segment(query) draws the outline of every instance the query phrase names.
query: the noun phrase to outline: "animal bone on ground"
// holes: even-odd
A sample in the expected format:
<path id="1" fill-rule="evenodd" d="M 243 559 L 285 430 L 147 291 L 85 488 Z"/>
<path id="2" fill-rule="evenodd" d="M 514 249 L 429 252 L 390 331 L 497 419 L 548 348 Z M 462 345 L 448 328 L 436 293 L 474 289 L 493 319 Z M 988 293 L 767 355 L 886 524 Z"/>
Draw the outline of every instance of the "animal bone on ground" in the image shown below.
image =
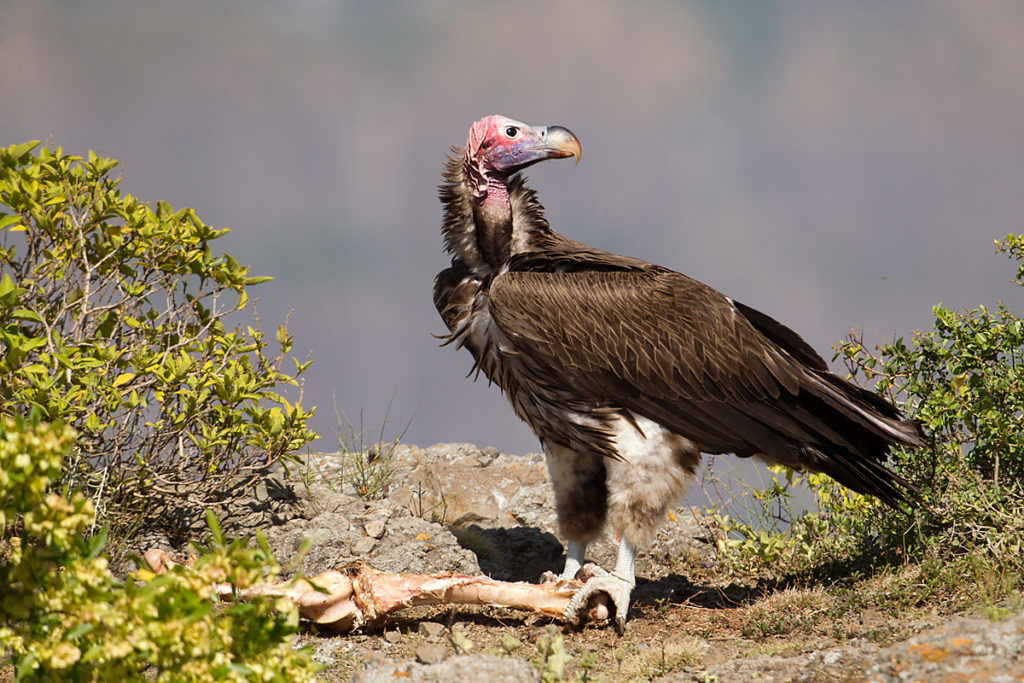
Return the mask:
<path id="1" fill-rule="evenodd" d="M 301 615 L 326 630 L 349 634 L 364 625 L 373 626 L 402 609 L 416 606 L 457 604 L 502 607 L 533 612 L 551 618 L 564 620 L 565 611 L 576 592 L 583 585 L 581 581 L 554 581 L 538 584 L 496 581 L 486 577 L 450 573 L 418 574 L 380 572 L 361 562 L 326 571 L 314 577 L 263 584 L 239 589 L 229 583 L 214 583 L 214 592 L 224 600 L 246 600 L 257 596 L 284 597 L 295 603 Z M 598 595 L 583 613 L 579 623 L 602 623 L 608 619 L 609 609 L 603 595 Z M 154 573 L 158 574 L 177 565 L 164 550 L 150 549 L 143 557 Z M 193 558 L 185 564 L 191 565 Z"/>

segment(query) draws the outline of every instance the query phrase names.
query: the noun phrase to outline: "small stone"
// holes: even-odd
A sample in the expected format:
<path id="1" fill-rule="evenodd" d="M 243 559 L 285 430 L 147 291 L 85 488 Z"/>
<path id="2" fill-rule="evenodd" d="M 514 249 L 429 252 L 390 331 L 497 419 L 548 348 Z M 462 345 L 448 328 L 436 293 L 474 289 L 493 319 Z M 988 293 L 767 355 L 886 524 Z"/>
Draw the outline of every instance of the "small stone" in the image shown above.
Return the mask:
<path id="1" fill-rule="evenodd" d="M 367 537 L 379 539 L 384 535 L 386 526 L 385 522 L 382 520 L 369 520 L 364 526 L 364 531 Z"/>
<path id="2" fill-rule="evenodd" d="M 445 660 L 447 656 L 447 649 L 442 645 L 434 643 L 423 643 L 416 647 L 413 654 L 418 661 L 423 664 L 436 664 Z"/>
<path id="3" fill-rule="evenodd" d="M 442 623 L 424 621 L 419 623 L 418 634 L 430 640 L 435 640 L 441 637 L 446 629 Z"/>
<path id="4" fill-rule="evenodd" d="M 312 656 L 313 660 L 321 664 L 330 665 L 336 662 L 333 652 L 337 649 L 337 646 L 332 644 L 331 641 L 326 641 L 315 645 Z"/>
<path id="5" fill-rule="evenodd" d="M 493 463 L 500 453 L 498 449 L 492 446 L 486 446 L 480 450 L 477 460 L 482 467 L 487 467 Z"/>
<path id="6" fill-rule="evenodd" d="M 369 537 L 362 537 L 353 543 L 351 550 L 354 555 L 365 555 L 370 553 L 376 544 L 376 539 Z"/>
<path id="7" fill-rule="evenodd" d="M 391 644 L 396 644 L 400 643 L 402 639 L 402 634 L 397 630 L 392 631 L 385 631 L 383 637 L 385 641 Z"/>

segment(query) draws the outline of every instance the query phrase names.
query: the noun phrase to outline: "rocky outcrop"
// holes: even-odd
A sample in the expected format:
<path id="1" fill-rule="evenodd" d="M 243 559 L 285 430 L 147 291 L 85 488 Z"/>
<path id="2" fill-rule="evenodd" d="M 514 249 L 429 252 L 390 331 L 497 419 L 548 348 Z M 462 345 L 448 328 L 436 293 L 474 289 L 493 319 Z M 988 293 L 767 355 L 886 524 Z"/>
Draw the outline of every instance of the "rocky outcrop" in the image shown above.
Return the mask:
<path id="1" fill-rule="evenodd" d="M 763 656 L 735 659 L 706 672 L 722 681 L 759 680 L 767 683 L 800 680 L 818 681 L 861 680 L 882 683 L 900 683 L 906 681 L 965 681 L 1010 682 L 1024 680 L 1024 613 L 996 623 L 982 618 L 957 618 L 923 632 L 905 641 L 886 647 L 864 641 L 789 657 Z M 671 676 L 663 680 L 678 683 L 693 681 L 691 674 Z"/>
<path id="2" fill-rule="evenodd" d="M 498 580 L 537 581 L 545 570 L 560 570 L 563 560 L 550 485 L 541 455 L 511 456 L 465 444 L 442 444 L 426 448 L 404 445 L 379 451 L 390 471 L 382 497 L 370 501 L 359 497 L 346 473 L 346 456 L 341 454 L 308 455 L 304 466 L 273 475 L 248 498 L 216 511 L 229 538 L 261 529 L 288 572 L 300 571 L 308 576 L 358 560 L 382 571 L 420 573 L 446 571 L 488 575 Z M 844 644 L 785 648 L 786 655 L 745 654 L 739 649 L 709 657 L 723 639 L 673 618 L 674 628 L 644 614 L 649 642 L 632 643 L 595 628 L 581 634 L 574 647 L 602 647 L 609 651 L 655 651 L 660 662 L 671 639 L 686 636 L 686 665 L 662 674 L 657 662 L 641 670 L 644 677 L 663 681 L 716 680 L 873 680 L 887 683 L 908 680 L 1024 680 L 1024 613 L 996 623 L 980 618 L 960 618 L 906 629 L 917 636 L 885 647 L 861 638 Z M 451 628 L 454 622 L 434 614 L 421 622 L 413 618 L 399 630 L 345 637 L 321 636 L 311 630 L 300 639 L 313 646 L 315 657 L 335 670 L 355 671 L 352 681 L 417 680 L 446 681 L 535 681 L 539 675 L 520 650 L 515 656 L 456 653 Z M 707 530 L 690 509 L 677 508 L 652 546 L 639 554 L 637 569 L 639 583 L 633 598 L 648 610 L 689 600 L 699 592 L 716 589 L 693 585 L 665 564 L 687 558 L 682 566 L 713 566 L 717 559 Z M 607 537 L 589 547 L 588 558 L 606 567 L 614 564 L 615 540 Z M 182 532 L 198 538 L 203 530 L 201 511 L 182 518 Z M 174 543 L 164 535 L 146 532 L 141 552 L 153 546 L 173 550 Z M 503 632 L 503 621 L 480 626 L 476 636 Z M 523 639 L 532 642 L 540 635 L 525 621 Z M 614 681 L 616 668 L 595 671 Z M 739 606 L 721 610 L 726 623 Z"/>

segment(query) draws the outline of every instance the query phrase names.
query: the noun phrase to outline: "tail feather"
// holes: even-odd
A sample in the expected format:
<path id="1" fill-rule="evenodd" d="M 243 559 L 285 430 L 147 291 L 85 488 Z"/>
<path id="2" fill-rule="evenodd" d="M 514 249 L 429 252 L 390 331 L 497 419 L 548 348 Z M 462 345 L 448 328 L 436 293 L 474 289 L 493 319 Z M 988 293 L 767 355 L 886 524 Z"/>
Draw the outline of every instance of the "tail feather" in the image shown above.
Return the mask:
<path id="1" fill-rule="evenodd" d="M 811 455 L 814 461 L 812 468 L 828 475 L 841 484 L 859 493 L 874 496 L 890 507 L 897 508 L 920 500 L 922 492 L 906 480 L 893 472 L 880 461 L 885 456 L 884 452 L 878 454 L 877 459 L 844 451 L 833 452 L 825 454 L 818 451 Z"/>
<path id="2" fill-rule="evenodd" d="M 920 421 L 903 419 L 899 410 L 884 398 L 828 372 L 814 373 L 823 381 L 811 391 L 817 408 L 806 406 L 823 418 L 842 434 L 842 440 L 829 439 L 826 444 L 807 447 L 807 467 L 826 473 L 840 483 L 860 493 L 874 496 L 893 508 L 921 500 L 921 492 L 904 478 L 891 471 L 886 465 L 891 446 L 900 446 L 915 449 L 925 445 L 926 437 Z"/>

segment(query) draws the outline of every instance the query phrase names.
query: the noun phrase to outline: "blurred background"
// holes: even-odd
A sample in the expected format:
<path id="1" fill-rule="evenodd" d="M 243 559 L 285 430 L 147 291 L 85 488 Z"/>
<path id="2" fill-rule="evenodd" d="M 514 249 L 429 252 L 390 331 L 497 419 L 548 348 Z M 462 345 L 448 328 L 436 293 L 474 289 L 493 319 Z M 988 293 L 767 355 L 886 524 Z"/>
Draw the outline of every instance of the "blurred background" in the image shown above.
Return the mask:
<path id="1" fill-rule="evenodd" d="M 48 138 L 75 155 L 93 150 L 123 161 L 123 189 L 147 201 L 193 207 L 206 223 L 233 231 L 214 245 L 276 281 L 252 289 L 258 316 L 270 332 L 289 314 L 299 359 L 313 353 L 303 404 L 319 406 L 312 426 L 324 437 L 313 448 L 335 450 L 336 410 L 377 429 L 391 405 L 386 437 L 411 419 L 406 442 L 466 441 L 523 454 L 540 447 L 495 388 L 465 378 L 472 360 L 430 336 L 445 330 L 430 301 L 432 279 L 448 262 L 441 249 L 436 185 L 448 146 L 463 143 L 472 120 L 496 112 L 534 124 L 564 124 L 583 141 L 582 164 L 548 162 L 528 171 L 555 228 L 577 240 L 679 269 L 792 326 L 824 355 L 853 327 L 875 343 L 929 326 L 935 303 L 958 307 L 1008 300 L 1012 266 L 993 252 L 992 239 L 1024 228 L 1024 3 L 1012 0 L 971 3 L 951 1 L 612 2 L 363 2 L 224 0 L 3 0 L 0 10 L 0 146 Z"/>

